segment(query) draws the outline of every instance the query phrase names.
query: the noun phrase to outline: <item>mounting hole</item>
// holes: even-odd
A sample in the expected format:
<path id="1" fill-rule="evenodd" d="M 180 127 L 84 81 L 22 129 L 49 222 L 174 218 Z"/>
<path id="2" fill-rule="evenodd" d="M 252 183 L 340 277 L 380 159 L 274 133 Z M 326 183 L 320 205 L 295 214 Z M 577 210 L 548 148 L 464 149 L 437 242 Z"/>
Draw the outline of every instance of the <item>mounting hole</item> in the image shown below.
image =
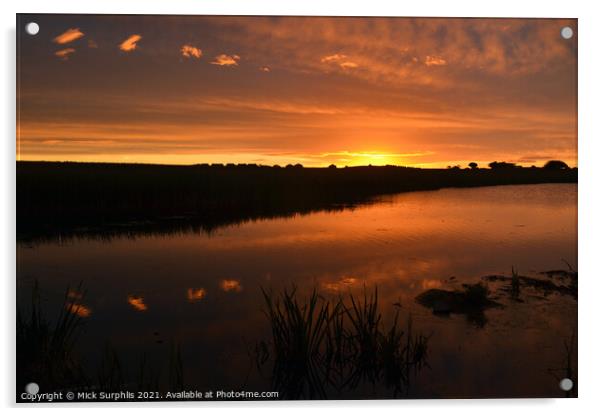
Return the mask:
<path id="1" fill-rule="evenodd" d="M 31 22 L 26 24 L 25 29 L 26 33 L 27 33 L 32 36 L 37 34 L 38 33 L 40 29 L 38 24 L 34 22 Z"/>
<path id="2" fill-rule="evenodd" d="M 572 390 L 573 386 L 573 382 L 572 380 L 568 378 L 565 378 L 561 380 L 559 384 L 560 389 L 564 391 L 568 391 Z"/>
<path id="3" fill-rule="evenodd" d="M 37 394 L 38 393 L 40 389 L 38 384 L 33 382 L 26 384 L 25 389 L 26 393 L 33 395 Z"/>
<path id="4" fill-rule="evenodd" d="M 562 28 L 560 33 L 561 33 L 562 38 L 567 39 L 567 40 L 572 38 L 573 36 L 573 30 L 571 27 L 567 26 Z"/>

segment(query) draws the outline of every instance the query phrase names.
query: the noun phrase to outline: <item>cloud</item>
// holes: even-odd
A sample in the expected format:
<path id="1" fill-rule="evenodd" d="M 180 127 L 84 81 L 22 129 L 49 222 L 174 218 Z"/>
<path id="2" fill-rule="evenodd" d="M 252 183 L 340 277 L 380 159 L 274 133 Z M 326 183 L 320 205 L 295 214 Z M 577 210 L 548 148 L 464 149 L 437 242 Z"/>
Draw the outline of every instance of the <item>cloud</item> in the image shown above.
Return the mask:
<path id="1" fill-rule="evenodd" d="M 187 58 L 194 58 L 198 59 L 201 58 L 202 54 L 202 50 L 198 48 L 191 45 L 183 45 L 181 48 L 181 55 Z"/>
<path id="2" fill-rule="evenodd" d="M 321 58 L 320 62 L 330 64 L 336 64 L 344 69 L 349 69 L 356 68 L 359 66 L 356 62 L 349 61 L 347 55 L 341 54 L 335 54 L 331 55 L 325 56 Z"/>
<path id="3" fill-rule="evenodd" d="M 131 52 L 137 48 L 137 42 L 141 40 L 143 36 L 136 34 L 129 36 L 126 40 L 124 40 L 119 46 L 120 50 L 127 52 Z"/>
<path id="4" fill-rule="evenodd" d="M 271 70 L 272 69 L 268 66 L 262 66 L 258 68 L 260 69 L 259 70 L 263 72 L 270 72 Z"/>
<path id="5" fill-rule="evenodd" d="M 258 18 L 197 17 L 174 20 L 173 27 L 159 18 L 148 23 L 152 27 L 161 25 L 161 36 L 152 40 L 153 48 L 144 48 L 153 35 L 150 29 L 123 22 L 120 27 L 146 34 L 142 50 L 161 58 L 162 65 L 177 65 L 179 70 L 177 79 L 156 84 L 158 68 L 127 67 L 111 86 L 82 82 L 77 94 L 60 99 L 58 95 L 70 90 L 73 77 L 61 76 L 68 61 L 42 71 L 36 83 L 27 83 L 20 93 L 24 105 L 21 120 L 20 154 L 27 159 L 120 160 L 185 163 L 265 160 L 270 163 L 284 164 L 304 156 L 303 165 L 386 163 L 392 158 L 402 163 L 442 166 L 470 161 L 513 160 L 524 156 L 538 165 L 540 155 L 576 163 L 576 42 L 562 39 L 558 32 L 565 25 L 577 26 L 574 20 L 538 19 L 452 19 Z M 180 35 L 197 30 L 208 62 L 234 65 L 232 75 L 239 74 L 238 82 L 205 65 L 183 68 L 174 57 L 184 43 Z M 103 70 L 92 61 L 82 60 L 82 48 L 73 63 L 83 64 L 79 77 L 93 76 Z M 221 53 L 244 53 L 245 63 L 227 55 L 216 56 Z M 82 44 L 86 50 L 90 32 L 85 39 L 49 51 Z M 199 71 L 211 78 L 210 82 L 198 84 Z M 100 44 L 110 37 L 99 32 L 93 36 Z M 26 95 L 43 92 L 39 102 Z M 126 92 L 125 97 L 113 102 L 107 100 Z M 237 71 L 237 64 L 256 74 Z M 52 86 L 43 81 L 55 74 Z M 267 63 L 275 74 L 262 70 Z M 122 104 L 126 97 L 133 105 Z"/>
<path id="6" fill-rule="evenodd" d="M 93 40 L 91 39 L 89 40 L 88 41 L 88 47 L 90 48 L 94 48 L 94 49 L 98 48 L 98 44 Z"/>
<path id="7" fill-rule="evenodd" d="M 436 56 L 426 56 L 425 63 L 426 66 L 443 66 L 447 65 L 447 61 L 444 59 L 440 57 Z"/>
<path id="8" fill-rule="evenodd" d="M 70 54 L 75 53 L 75 49 L 73 48 L 67 48 L 55 52 L 55 55 L 63 60 L 68 60 Z"/>
<path id="9" fill-rule="evenodd" d="M 221 54 L 217 56 L 216 56 L 214 61 L 211 62 L 211 64 L 222 66 L 237 66 L 240 59 L 241 58 L 237 55 L 231 55 Z"/>
<path id="10" fill-rule="evenodd" d="M 566 25 L 577 25 L 575 20 L 541 19 L 476 19 L 446 18 L 325 18 L 317 19 L 286 17 L 273 19 L 255 18 L 232 18 L 222 24 L 230 28 L 221 35 L 227 42 L 244 47 L 248 54 L 259 59 L 270 59 L 283 71 L 289 70 L 301 73 L 323 73 L 325 64 L 336 66 L 343 62 L 355 62 L 362 70 L 348 70 L 346 74 L 377 84 L 393 87 L 422 85 L 437 88 L 465 88 L 492 77 L 498 77 L 508 81 L 537 73 L 567 70 L 576 59 L 576 42 L 562 39 L 559 30 Z M 450 71 L 434 71 L 431 69 L 443 67 L 443 60 Z M 351 58 L 340 51 L 353 51 Z M 427 54 L 431 57 L 426 61 Z"/>
<path id="11" fill-rule="evenodd" d="M 345 69 L 352 68 L 357 68 L 359 65 L 353 62 L 343 62 L 339 64 L 340 67 Z"/>
<path id="12" fill-rule="evenodd" d="M 342 60 L 347 58 L 347 56 L 342 54 L 335 54 L 331 55 L 325 56 L 321 58 L 321 62 L 324 63 L 338 62 Z"/>
<path id="13" fill-rule="evenodd" d="M 72 28 L 59 35 L 53 39 L 53 42 L 60 44 L 64 44 L 69 43 L 78 39 L 84 36 L 84 33 L 79 30 L 79 28 Z"/>

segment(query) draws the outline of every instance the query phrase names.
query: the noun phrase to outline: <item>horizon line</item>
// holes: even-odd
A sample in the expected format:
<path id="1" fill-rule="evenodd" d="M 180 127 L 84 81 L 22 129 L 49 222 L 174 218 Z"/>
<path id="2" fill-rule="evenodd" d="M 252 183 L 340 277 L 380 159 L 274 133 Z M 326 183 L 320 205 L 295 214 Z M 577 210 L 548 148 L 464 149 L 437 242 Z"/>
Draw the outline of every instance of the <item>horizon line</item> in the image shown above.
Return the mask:
<path id="1" fill-rule="evenodd" d="M 544 168 L 545 164 L 538 166 L 534 164 L 526 167 L 515 162 L 497 161 L 492 161 L 485 165 L 481 166 L 477 164 L 476 168 L 471 168 L 467 163 L 466 167 L 459 164 L 437 167 L 426 167 L 406 165 L 385 164 L 381 165 L 371 164 L 363 165 L 337 165 L 333 163 L 322 166 L 306 166 L 301 163 L 273 164 L 273 165 L 262 164 L 253 162 L 247 163 L 219 162 L 204 162 L 188 164 L 140 162 L 132 161 L 89 161 L 67 160 L 24 160 L 16 159 L 16 163 L 54 163 L 93 164 L 116 165 L 135 165 L 192 167 L 196 166 L 209 167 L 248 167 L 284 169 L 291 168 L 302 169 L 338 169 L 368 167 L 389 167 L 415 169 L 460 170 L 487 169 L 493 169 L 488 165 L 491 163 L 506 163 L 510 165 L 514 165 L 513 168 L 523 168 L 527 169 L 534 168 Z M 567 166 L 571 169 L 578 169 L 577 165 L 572 166 L 567 163 Z M 560 161 L 565 162 L 559 159 L 550 159 L 547 163 L 551 161 Z"/>

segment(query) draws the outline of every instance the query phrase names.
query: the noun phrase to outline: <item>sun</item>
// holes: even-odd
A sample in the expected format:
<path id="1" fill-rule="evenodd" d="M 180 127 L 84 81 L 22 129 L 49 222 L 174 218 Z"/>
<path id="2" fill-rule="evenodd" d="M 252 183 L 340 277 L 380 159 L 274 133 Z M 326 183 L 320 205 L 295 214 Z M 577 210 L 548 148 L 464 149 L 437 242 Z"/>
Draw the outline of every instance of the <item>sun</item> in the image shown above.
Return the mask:
<path id="1" fill-rule="evenodd" d="M 400 158 L 396 155 L 391 153 L 375 151 L 367 151 L 365 152 L 349 152 L 348 157 L 350 160 L 350 165 L 359 166 L 364 166 L 371 165 L 375 166 L 396 165 L 400 165 Z"/>

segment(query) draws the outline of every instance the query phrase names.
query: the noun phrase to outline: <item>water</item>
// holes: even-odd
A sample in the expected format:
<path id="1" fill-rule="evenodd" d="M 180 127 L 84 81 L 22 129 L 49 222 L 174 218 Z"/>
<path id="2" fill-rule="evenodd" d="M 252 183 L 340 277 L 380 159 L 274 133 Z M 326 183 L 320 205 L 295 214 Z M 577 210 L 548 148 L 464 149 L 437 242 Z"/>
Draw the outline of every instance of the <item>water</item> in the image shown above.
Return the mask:
<path id="1" fill-rule="evenodd" d="M 82 282 L 87 294 L 79 301 L 86 329 L 78 342 L 77 353 L 91 373 L 99 364 L 105 344 L 116 351 L 130 372 L 134 372 L 144 354 L 163 376 L 168 373 L 170 352 L 179 345 L 187 387 L 203 389 L 269 389 L 269 383 L 256 370 L 252 357 L 256 342 L 270 338 L 270 328 L 262 309 L 261 287 L 279 290 L 295 284 L 303 295 L 315 287 L 326 297 L 378 286 L 384 313 L 388 319 L 397 308 L 405 319 L 411 312 L 415 329 L 430 335 L 428 366 L 416 374 L 407 397 L 453 397 L 564 396 L 555 376 L 565 368 L 565 345 L 576 327 L 577 301 L 569 296 L 523 289 L 522 302 L 512 302 L 499 284 L 489 283 L 493 297 L 505 307 L 486 310 L 486 324 L 478 326 L 461 315 L 436 316 L 413 300 L 420 293 L 431 288 L 452 289 L 490 274 L 510 275 L 513 266 L 522 274 L 544 279 L 538 272 L 567 268 L 565 261 L 577 269 L 577 186 L 573 184 L 549 184 L 457 189 L 408 193 L 380 198 L 373 203 L 337 212 L 321 212 L 290 218 L 263 220 L 221 228 L 209 235 L 188 233 L 105 240 L 75 239 L 18 246 L 18 272 L 19 304 L 26 309 L 32 282 L 38 281 L 49 316 L 60 309 L 66 288 Z"/>

